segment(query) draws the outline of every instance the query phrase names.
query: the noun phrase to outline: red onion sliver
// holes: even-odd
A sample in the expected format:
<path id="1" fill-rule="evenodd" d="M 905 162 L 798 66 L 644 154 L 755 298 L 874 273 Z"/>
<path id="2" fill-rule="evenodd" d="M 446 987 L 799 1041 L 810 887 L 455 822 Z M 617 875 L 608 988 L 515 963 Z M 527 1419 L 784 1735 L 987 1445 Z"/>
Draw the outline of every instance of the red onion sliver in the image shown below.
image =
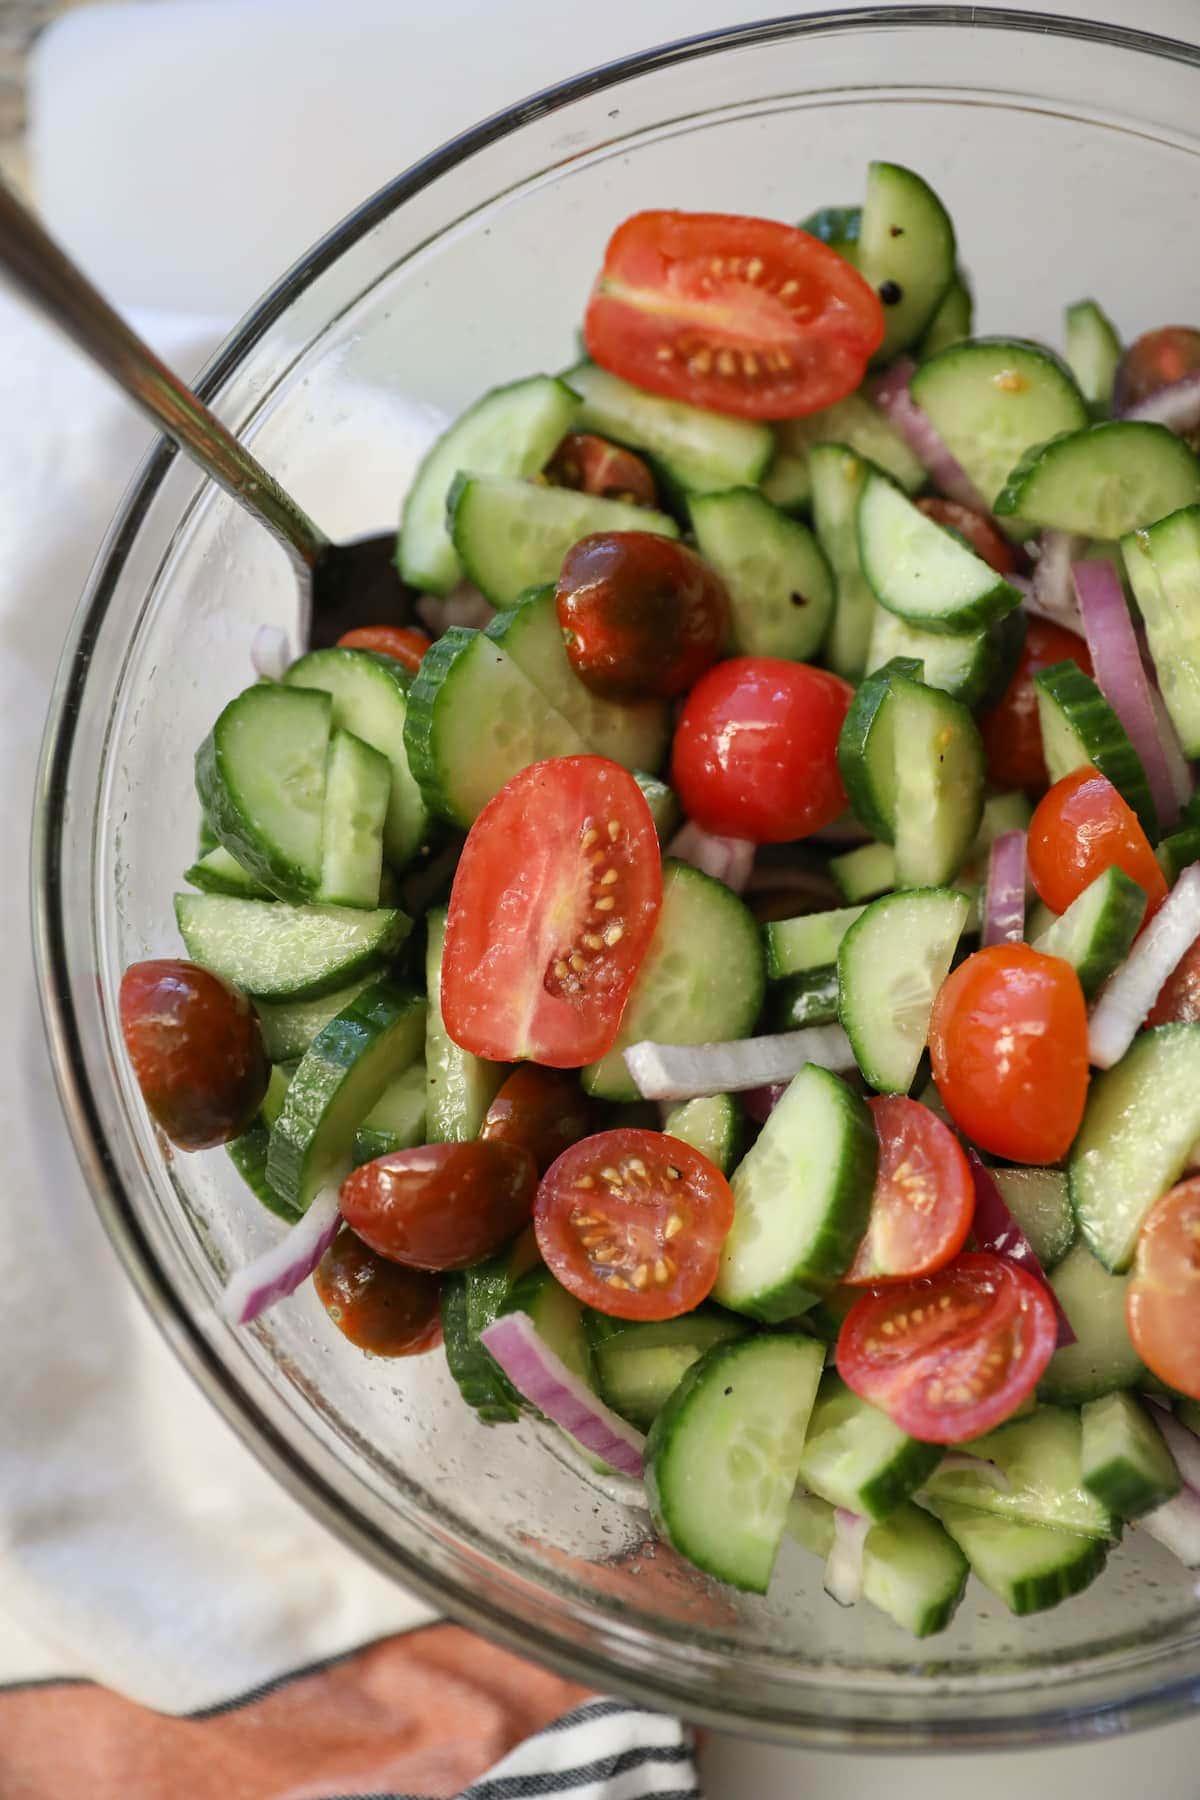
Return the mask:
<path id="1" fill-rule="evenodd" d="M 1072 574 L 1098 686 L 1116 713 L 1142 763 L 1163 830 L 1168 830 L 1178 817 L 1179 804 L 1159 722 L 1120 580 L 1113 566 L 1104 559 L 1074 563 Z"/>
<path id="2" fill-rule="evenodd" d="M 1200 1439 L 1174 1416 L 1168 1405 L 1156 1397 L 1151 1397 L 1151 1403 L 1155 1409 L 1154 1417 L 1185 1484 L 1192 1489 L 1200 1489 Z"/>
<path id="3" fill-rule="evenodd" d="M 265 624 L 257 628 L 251 643 L 251 660 L 255 673 L 261 678 L 280 682 L 293 659 L 287 634 L 280 628 Z"/>
<path id="4" fill-rule="evenodd" d="M 1158 423 L 1180 435 L 1193 431 L 1200 423 L 1200 374 L 1192 373 L 1123 409 L 1120 417 L 1130 420 Z"/>
<path id="5" fill-rule="evenodd" d="M 480 1341 L 521 1395 L 585 1449 L 600 1458 L 620 1473 L 632 1476 L 642 1475 L 645 1437 L 610 1410 L 564 1363 L 542 1338 L 528 1314 L 515 1312 L 503 1314 L 480 1333 Z"/>
<path id="6" fill-rule="evenodd" d="M 1200 1568 L 1200 1493 L 1189 1487 L 1184 1487 L 1178 1494 L 1153 1511 L 1141 1517 L 1136 1524 L 1161 1543 L 1188 1569 Z"/>
<path id="7" fill-rule="evenodd" d="M 1030 1243 L 1007 1206 L 991 1173 L 973 1149 L 967 1150 L 975 1191 L 975 1209 L 972 1229 L 974 1238 L 980 1248 L 1011 1261 L 1041 1283 L 1053 1303 L 1058 1321 L 1057 1347 L 1064 1347 L 1077 1341 L 1074 1331 Z"/>
<path id="8" fill-rule="evenodd" d="M 1026 833 L 1021 829 L 999 834 L 990 847 L 983 913 L 982 946 L 1023 942 L 1025 926 L 1026 878 Z"/>
<path id="9" fill-rule="evenodd" d="M 912 398 L 908 387 L 916 366 L 910 359 L 902 357 L 892 364 L 874 386 L 871 396 L 929 473 L 934 483 L 946 496 L 985 514 L 989 512 L 988 502 L 983 499 L 928 417 Z"/>
<path id="10" fill-rule="evenodd" d="M 1093 1004 L 1089 1019 L 1089 1060 L 1098 1068 L 1109 1069 L 1125 1054 L 1172 971 L 1200 934 L 1200 863 L 1186 867 L 1160 909 L 1142 931 L 1128 957 L 1106 981 Z"/>
<path id="11" fill-rule="evenodd" d="M 1072 564 L 1084 547 L 1086 540 L 1072 533 L 1048 530 L 1040 535 L 1031 589 L 1026 598 L 1025 611 L 1078 633 L 1082 631 L 1082 623 L 1072 577 Z"/>
<path id="12" fill-rule="evenodd" d="M 293 1293 L 314 1270 L 335 1236 L 340 1222 L 338 1185 L 331 1185 L 319 1191 L 304 1215 L 269 1249 L 233 1275 L 226 1287 L 220 1304 L 223 1315 L 236 1325 L 248 1324 L 273 1305 Z"/>
<path id="13" fill-rule="evenodd" d="M 738 894 L 744 892 L 754 864 L 755 845 L 749 841 L 709 834 L 692 821 L 682 827 L 665 851 L 666 856 L 682 861 L 722 883 Z"/>
<path id="14" fill-rule="evenodd" d="M 847 1607 L 856 1604 L 862 1593 L 865 1543 L 874 1522 L 869 1518 L 838 1507 L 834 1514 L 834 1542 L 827 1560 L 824 1581 L 825 1590 L 840 1606 Z"/>
<path id="15" fill-rule="evenodd" d="M 642 1098 L 654 1100 L 684 1100 L 724 1092 L 740 1092 L 790 1080 L 807 1062 L 839 1072 L 855 1068 L 855 1058 L 848 1039 L 839 1025 L 809 1027 L 791 1032 L 707 1045 L 669 1045 L 645 1040 L 624 1051 L 625 1062 Z"/>

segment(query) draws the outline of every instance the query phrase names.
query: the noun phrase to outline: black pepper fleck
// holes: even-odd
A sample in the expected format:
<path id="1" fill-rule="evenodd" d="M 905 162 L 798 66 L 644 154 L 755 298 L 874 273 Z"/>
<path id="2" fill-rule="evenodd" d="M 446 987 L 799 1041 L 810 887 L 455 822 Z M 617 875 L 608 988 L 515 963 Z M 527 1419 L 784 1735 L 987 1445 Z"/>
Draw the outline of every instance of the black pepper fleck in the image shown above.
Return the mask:
<path id="1" fill-rule="evenodd" d="M 897 282 L 889 279 L 883 282 L 878 290 L 881 301 L 886 305 L 893 306 L 899 303 L 903 297 L 903 290 Z"/>

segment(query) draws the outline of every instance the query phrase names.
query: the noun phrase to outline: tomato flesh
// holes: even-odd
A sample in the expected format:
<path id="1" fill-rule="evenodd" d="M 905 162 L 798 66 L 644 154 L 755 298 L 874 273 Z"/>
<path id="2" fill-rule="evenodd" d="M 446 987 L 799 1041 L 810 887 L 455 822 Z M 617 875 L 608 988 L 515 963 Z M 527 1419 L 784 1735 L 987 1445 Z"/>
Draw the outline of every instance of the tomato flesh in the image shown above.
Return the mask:
<path id="1" fill-rule="evenodd" d="M 381 1257 L 344 1225 L 314 1272 L 314 1287 L 329 1317 L 347 1339 L 361 1349 L 377 1356 L 393 1357 L 422 1354 L 441 1343 L 440 1284 L 435 1275 Z"/>
<path id="2" fill-rule="evenodd" d="M 887 1095 L 869 1100 L 879 1144 L 879 1158 L 868 1226 L 844 1284 L 853 1287 L 873 1286 L 932 1273 L 951 1261 L 965 1243 L 973 1213 L 973 1183 L 967 1159 L 955 1135 L 929 1108 L 905 1096 Z"/>
<path id="3" fill-rule="evenodd" d="M 1200 1178 L 1181 1183 L 1153 1205 L 1141 1229 L 1133 1275 L 1126 1293 L 1126 1315 L 1129 1335 L 1141 1360 L 1161 1381 L 1194 1399 L 1200 1399 Z"/>
<path id="4" fill-rule="evenodd" d="M 1114 385 L 1114 410 L 1119 413 L 1186 377 L 1200 371 L 1200 332 L 1191 327 L 1169 326 L 1147 331 L 1126 348 L 1119 363 Z"/>
<path id="5" fill-rule="evenodd" d="M 956 532 L 965 539 L 973 550 L 999 574 L 1006 575 L 1017 572 L 1021 565 L 1017 549 L 984 514 L 963 503 L 938 496 L 919 498 L 916 503 L 919 510 L 940 525 Z"/>
<path id="6" fill-rule="evenodd" d="M 686 814 L 706 831 L 760 843 L 792 841 L 824 828 L 846 810 L 847 800 L 837 763 L 837 739 L 854 690 L 837 676 L 805 664 L 769 658 L 735 657 L 715 665 L 689 693 L 677 726 L 672 753 L 672 780 Z"/>
<path id="7" fill-rule="evenodd" d="M 935 1081 L 947 1110 L 965 1135 L 983 1149 L 1015 1161 L 1040 1165 L 1058 1162 L 1067 1152 L 1081 1123 L 1088 1088 L 1087 1009 L 1077 975 L 1067 962 L 1020 944 L 1000 944 L 973 953 L 948 976 L 937 994 L 931 1018 L 929 1045 Z"/>
<path id="8" fill-rule="evenodd" d="M 125 1046 L 147 1109 L 172 1143 L 184 1150 L 198 1150 L 224 1143 L 241 1134 L 252 1123 L 271 1077 L 257 1014 L 244 995 L 207 970 L 182 959 L 155 959 L 132 964 L 124 971 L 119 994 L 119 1014 Z"/>
<path id="9" fill-rule="evenodd" d="M 979 725 L 984 744 L 990 779 L 998 786 L 1040 795 L 1050 783 L 1045 761 L 1034 677 L 1041 670 L 1063 661 L 1072 660 L 1089 676 L 1093 674 L 1092 658 L 1083 637 L 1039 618 L 1029 619 L 1025 641 L 1017 667 L 1001 699 L 979 717 Z"/>
<path id="10" fill-rule="evenodd" d="M 479 1136 L 485 1141 L 504 1141 L 527 1151 L 541 1176 L 563 1151 L 588 1133 L 590 1118 L 589 1106 L 576 1080 L 559 1071 L 525 1063 L 506 1078 L 488 1109 Z"/>
<path id="11" fill-rule="evenodd" d="M 658 495 L 654 477 L 647 463 L 633 452 L 590 433 L 573 433 L 564 437 L 544 471 L 547 480 L 554 485 L 650 508 L 658 506 Z"/>
<path id="12" fill-rule="evenodd" d="M 1030 877 L 1043 902 L 1060 914 L 1107 868 L 1117 865 L 1147 894 L 1146 922 L 1158 909 L 1168 893 L 1166 880 L 1138 818 L 1113 785 L 1093 768 L 1087 766 L 1068 775 L 1051 787 L 1035 809 L 1028 833 L 1027 852 Z"/>
<path id="13" fill-rule="evenodd" d="M 359 627 L 346 632 L 338 640 L 339 647 L 365 650 L 392 658 L 413 673 L 418 670 L 425 652 L 430 648 L 432 640 L 428 634 L 416 627 L 379 626 Z"/>
<path id="14" fill-rule="evenodd" d="M 697 1307 L 708 1295 L 716 1279 L 721 1248 L 733 1221 L 734 1203 L 729 1184 L 707 1157 L 681 1141 L 657 1131 L 626 1128 L 599 1133 L 566 1150 L 551 1167 L 539 1186 L 533 1215 L 541 1256 L 562 1286 L 586 1304 L 610 1316 L 639 1320 L 662 1320 L 679 1316 Z"/>
<path id="15" fill-rule="evenodd" d="M 909 1435 L 928 1442 L 950 1444 L 969 1441 L 1006 1420 L 1034 1389 L 1056 1346 L 1057 1319 L 1045 1287 L 1022 1269 L 989 1253 L 964 1253 L 938 1273 L 865 1295 L 856 1302 L 842 1324 L 836 1351 L 838 1371 L 852 1390 L 884 1411 Z"/>
<path id="16" fill-rule="evenodd" d="M 585 316 L 584 335 L 589 354 L 600 366 L 652 392 L 718 411 L 760 420 L 811 414 L 856 390 L 885 333 L 880 297 L 847 261 L 813 236 L 780 222 L 725 214 L 646 211 L 628 218 L 613 234 Z"/>
<path id="17" fill-rule="evenodd" d="M 574 545 L 565 557 L 556 590 L 557 614 L 573 669 L 590 690 L 610 700 L 667 699 L 686 692 L 722 653 L 730 628 L 730 603 L 723 581 L 698 555 L 677 542 L 652 533 L 632 531 L 590 535 Z"/>
<path id="18" fill-rule="evenodd" d="M 340 1207 L 346 1223 L 377 1255 L 412 1268 L 434 1271 L 461 1269 L 488 1257 L 509 1241 L 530 1219 L 537 1174 L 529 1153 L 509 1143 L 479 1141 L 436 1144 L 390 1153 L 354 1170 L 340 1186 Z"/>

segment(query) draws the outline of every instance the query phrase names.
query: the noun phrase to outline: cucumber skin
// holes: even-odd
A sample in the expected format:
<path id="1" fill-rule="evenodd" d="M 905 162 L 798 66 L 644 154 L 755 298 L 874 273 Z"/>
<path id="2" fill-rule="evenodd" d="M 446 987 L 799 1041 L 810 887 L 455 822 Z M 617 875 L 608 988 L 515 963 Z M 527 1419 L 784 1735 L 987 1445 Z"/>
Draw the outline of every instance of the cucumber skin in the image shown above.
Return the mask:
<path id="1" fill-rule="evenodd" d="M 225 1146 L 228 1155 L 238 1173 L 262 1206 L 289 1224 L 295 1223 L 302 1215 L 293 1205 L 276 1193 L 267 1179 L 267 1160 L 270 1132 L 260 1115 L 242 1134 Z"/>
<path id="2" fill-rule="evenodd" d="M 1179 1492 L 1183 1484 L 1170 1453 L 1147 1408 L 1127 1394 L 1114 1394 L 1086 1404 L 1082 1411 L 1086 1452 L 1090 1425 L 1103 1429 L 1099 1416 L 1103 1410 L 1121 1408 L 1134 1410 L 1130 1431 L 1150 1440 L 1141 1467 L 1137 1466 L 1138 1443 L 1133 1444 L 1134 1462 L 1119 1446 L 1108 1461 L 1084 1471 L 1082 1484 L 1116 1517 L 1123 1520 L 1135 1519 L 1163 1504 Z M 1158 1467 L 1152 1471 L 1145 1467 L 1146 1457 Z"/>
<path id="3" fill-rule="evenodd" d="M 1074 661 L 1067 660 L 1037 671 L 1033 684 L 1061 711 L 1070 730 L 1079 737 L 1090 762 L 1106 777 L 1133 809 L 1153 843 L 1159 834 L 1157 812 L 1142 763 L 1115 714 L 1095 683 Z M 1101 729 L 1110 738 L 1107 745 L 1100 740 Z"/>
<path id="4" fill-rule="evenodd" d="M 870 737 L 882 708 L 891 696 L 891 676 L 897 674 L 920 680 L 922 665 L 911 658 L 895 658 L 860 682 L 839 732 L 837 751 L 838 767 L 854 812 L 864 826 L 880 841 L 891 844 L 894 834 L 894 821 L 884 810 L 884 804 L 870 778 L 867 755 Z"/>
<path id="5" fill-rule="evenodd" d="M 303 904 L 315 900 L 320 884 L 320 865 L 308 872 L 290 860 L 285 864 L 263 852 L 256 837 L 246 831 L 240 810 L 228 800 L 218 735 L 226 711 L 246 697 L 243 693 L 231 701 L 196 752 L 194 764 L 194 784 L 209 829 L 242 867 L 267 893 L 292 904 Z M 328 736 L 332 720 L 332 702 L 326 708 Z"/>
<path id="6" fill-rule="evenodd" d="M 461 824 L 443 799 L 441 778 L 434 752 L 435 707 L 442 685 L 459 656 L 467 651 L 476 634 L 468 627 L 450 627 L 423 655 L 419 669 L 408 692 L 408 706 L 405 728 L 405 747 L 411 771 L 431 812 L 453 824 Z"/>
<path id="7" fill-rule="evenodd" d="M 176 894 L 174 898 L 176 920 L 190 957 L 245 991 L 251 999 L 281 1005 L 318 999 L 377 971 L 382 963 L 398 954 L 411 929 L 411 921 L 405 913 L 393 908 L 380 908 L 377 912 L 389 915 L 386 932 L 372 944 L 356 951 L 354 955 L 333 969 L 315 976 L 300 987 L 289 986 L 284 989 L 252 986 L 244 979 L 238 979 L 224 962 L 205 961 L 190 938 L 185 920 L 194 914 L 195 906 L 206 901 L 251 906 L 286 907 L 284 902 L 237 901 L 233 897 L 196 894 Z M 318 909 L 332 911 L 349 909 Z"/>
<path id="8" fill-rule="evenodd" d="M 508 1271 L 509 1254 L 506 1250 L 488 1262 L 468 1271 L 445 1274 L 442 1281 L 441 1314 L 446 1362 L 463 1398 L 485 1424 L 512 1423 L 520 1417 L 520 1400 L 498 1366 L 478 1342 L 480 1332 L 499 1315 L 512 1284 Z"/>
<path id="9" fill-rule="evenodd" d="M 1055 1531 L 1048 1527 L 1019 1525 L 1015 1521 L 994 1519 L 991 1515 L 973 1514 L 970 1508 L 948 1503 L 936 1508 L 929 1506 L 965 1555 L 973 1573 L 1017 1616 L 1026 1616 L 1052 1608 L 1086 1589 L 1102 1573 L 1107 1561 L 1109 1546 L 1104 1540 Z M 1074 1560 L 1007 1581 L 1001 1590 L 986 1579 L 958 1531 L 969 1537 L 969 1531 L 982 1517 L 994 1525 L 1008 1525 L 1016 1533 L 1044 1532 L 1063 1541 L 1073 1540 Z"/>
<path id="10" fill-rule="evenodd" d="M 993 503 L 993 512 L 1001 518 L 1022 513 L 1022 500 L 1028 500 L 1027 488 L 1044 456 L 1071 439 L 1088 436 L 1094 442 L 1110 433 L 1118 432 L 1127 437 L 1132 428 L 1152 442 L 1157 439 L 1164 449 L 1177 452 L 1181 467 L 1186 466 L 1184 459 L 1189 457 L 1193 466 L 1197 461 L 1186 445 L 1165 427 L 1148 421 L 1106 420 L 1099 423 L 1061 432 L 1043 443 L 1031 446 L 1020 459 Z M 1195 490 L 1189 495 L 1173 497 L 1163 516 L 1200 500 L 1200 466 L 1196 466 Z M 1067 522 L 1059 528 L 1083 532 L 1087 535 L 1104 535 L 1089 528 L 1086 522 Z M 1140 528 L 1137 520 L 1124 526 L 1119 535 Z M 1033 524 L 1046 524 L 1034 516 Z"/>

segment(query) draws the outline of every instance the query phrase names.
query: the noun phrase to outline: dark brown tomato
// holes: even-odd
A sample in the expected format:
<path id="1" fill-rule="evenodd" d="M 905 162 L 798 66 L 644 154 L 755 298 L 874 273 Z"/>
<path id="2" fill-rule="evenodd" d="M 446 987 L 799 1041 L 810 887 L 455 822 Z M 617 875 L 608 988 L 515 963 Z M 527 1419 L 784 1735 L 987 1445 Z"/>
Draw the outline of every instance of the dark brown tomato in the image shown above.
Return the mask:
<path id="1" fill-rule="evenodd" d="M 132 964 L 125 972 L 120 988 L 119 1011 L 125 1045 L 147 1108 L 168 1138 L 182 1150 L 199 1150 L 223 1143 L 241 1134 L 253 1120 L 268 1085 L 270 1069 L 257 1016 L 246 997 L 209 971 L 183 959 L 159 959 Z"/>
<path id="2" fill-rule="evenodd" d="M 1006 575 L 1019 571 L 1022 564 L 1017 548 L 1007 540 L 989 519 L 974 509 L 960 502 L 932 495 L 917 501 L 918 509 L 942 527 L 957 532 L 982 559 L 999 574 Z"/>
<path id="3" fill-rule="evenodd" d="M 525 1063 L 506 1078 L 488 1110 L 479 1136 L 485 1141 L 502 1141 L 529 1152 L 540 1176 L 561 1153 L 590 1131 L 589 1106 L 576 1081 L 560 1071 Z"/>
<path id="4" fill-rule="evenodd" d="M 382 1258 L 345 1225 L 316 1268 L 313 1278 L 317 1294 L 329 1317 L 346 1338 L 362 1350 L 384 1357 L 418 1355 L 436 1347 L 441 1340 L 440 1283 L 435 1275 Z"/>
<path id="5" fill-rule="evenodd" d="M 730 629 L 730 602 L 722 580 L 696 554 L 674 540 L 640 531 L 588 535 L 573 546 L 565 558 L 557 587 L 557 611 L 572 667 L 590 690 L 611 700 L 666 699 L 685 693 L 722 654 Z"/>
<path id="6" fill-rule="evenodd" d="M 412 1268 L 439 1271 L 463 1268 L 490 1256 L 530 1222 L 537 1177 L 533 1161 L 526 1151 L 506 1142 L 474 1142 L 429 1145 L 387 1154 L 353 1171 L 341 1185 L 340 1200 L 342 1215 L 353 1231 L 381 1256 Z"/>
<path id="7" fill-rule="evenodd" d="M 1200 330 L 1182 326 L 1167 326 L 1144 333 L 1126 348 L 1119 363 L 1115 379 L 1113 401 L 1114 411 L 1120 413 L 1186 377 L 1200 372 Z"/>
<path id="8" fill-rule="evenodd" d="M 547 480 L 554 485 L 650 508 L 656 507 L 658 502 L 657 488 L 652 472 L 644 460 L 631 451 L 589 433 L 572 433 L 563 438 L 544 472 Z"/>

